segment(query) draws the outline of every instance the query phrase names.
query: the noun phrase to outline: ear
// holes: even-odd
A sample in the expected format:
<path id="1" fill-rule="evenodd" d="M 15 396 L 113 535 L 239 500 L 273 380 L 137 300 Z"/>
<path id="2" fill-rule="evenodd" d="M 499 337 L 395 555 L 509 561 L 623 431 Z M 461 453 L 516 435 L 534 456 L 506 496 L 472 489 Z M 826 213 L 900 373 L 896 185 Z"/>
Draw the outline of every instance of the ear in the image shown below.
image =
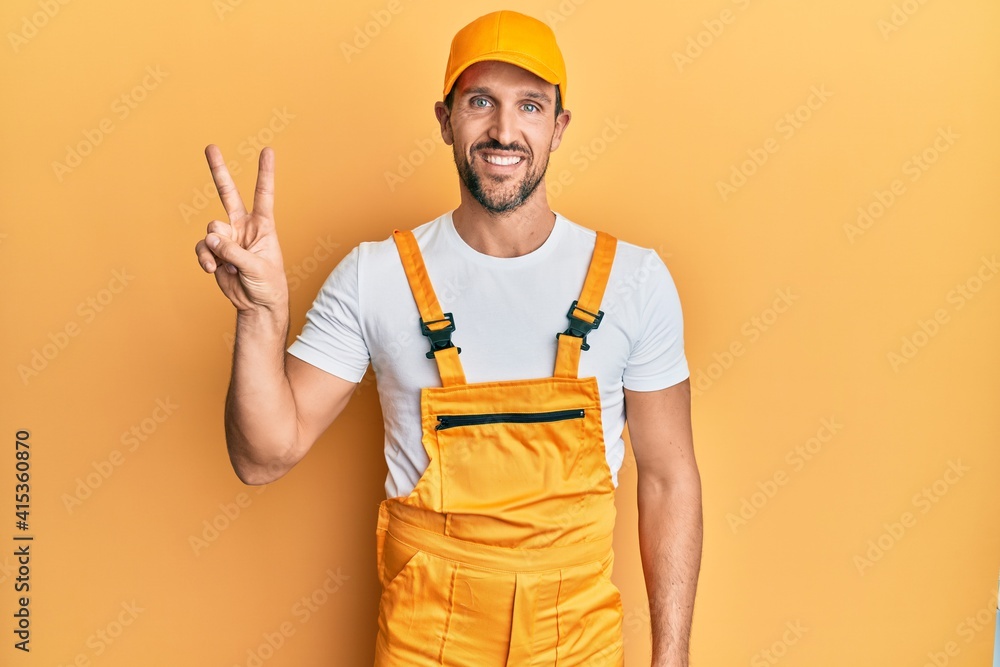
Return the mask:
<path id="1" fill-rule="evenodd" d="M 570 122 L 572 114 L 569 110 L 564 108 L 556 119 L 554 131 L 550 145 L 550 152 L 555 151 L 560 144 L 564 132 Z"/>
<path id="2" fill-rule="evenodd" d="M 437 101 L 434 106 L 435 115 L 440 125 L 442 137 L 446 145 L 452 145 L 454 141 L 454 137 L 451 125 L 450 116 L 450 112 L 443 101 Z"/>

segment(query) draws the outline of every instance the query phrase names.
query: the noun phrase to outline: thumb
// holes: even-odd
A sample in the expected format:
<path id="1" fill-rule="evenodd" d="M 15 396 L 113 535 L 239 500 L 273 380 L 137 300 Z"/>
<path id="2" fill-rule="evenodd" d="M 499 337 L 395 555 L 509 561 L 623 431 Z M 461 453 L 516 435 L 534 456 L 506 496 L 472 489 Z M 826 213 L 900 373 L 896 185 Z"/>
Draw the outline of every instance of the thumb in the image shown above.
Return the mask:
<path id="1" fill-rule="evenodd" d="M 236 242 L 231 239 L 222 236 L 216 233 L 209 233 L 206 238 L 206 243 L 214 254 L 221 259 L 233 265 L 242 272 L 251 272 L 258 267 L 259 260 L 255 255 L 242 247 Z"/>

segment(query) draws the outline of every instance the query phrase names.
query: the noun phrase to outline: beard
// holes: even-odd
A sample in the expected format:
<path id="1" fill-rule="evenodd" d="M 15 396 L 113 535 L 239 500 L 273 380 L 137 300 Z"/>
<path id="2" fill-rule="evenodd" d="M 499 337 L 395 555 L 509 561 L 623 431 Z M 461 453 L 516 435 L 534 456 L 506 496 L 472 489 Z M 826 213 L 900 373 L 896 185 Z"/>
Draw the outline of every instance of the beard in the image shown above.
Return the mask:
<path id="1" fill-rule="evenodd" d="M 512 211 L 522 206 L 535 191 L 544 178 L 548 163 L 548 155 L 539 170 L 531 171 L 535 161 L 529 158 L 522 158 L 528 162 L 524 175 L 519 182 L 514 182 L 511 177 L 503 178 L 488 175 L 487 182 L 493 187 L 485 187 L 482 179 L 463 154 L 459 154 L 457 144 L 453 148 L 453 154 L 457 170 L 463 183 L 475 199 L 490 213 L 495 215 Z M 502 151 L 517 151 L 525 156 L 530 153 L 516 144 L 505 147 L 494 141 L 474 146 L 472 152 L 474 157 L 479 150 L 488 149 Z"/>

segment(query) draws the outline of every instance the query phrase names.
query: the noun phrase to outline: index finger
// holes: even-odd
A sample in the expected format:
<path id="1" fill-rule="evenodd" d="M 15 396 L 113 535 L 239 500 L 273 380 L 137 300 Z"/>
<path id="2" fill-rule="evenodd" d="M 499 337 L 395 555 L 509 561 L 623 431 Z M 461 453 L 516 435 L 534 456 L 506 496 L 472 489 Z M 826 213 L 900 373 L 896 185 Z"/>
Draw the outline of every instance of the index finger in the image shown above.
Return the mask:
<path id="1" fill-rule="evenodd" d="M 234 222 L 245 216 L 247 212 L 232 178 L 227 168 L 220 149 L 213 144 L 206 147 L 205 152 L 218 193 L 231 222 Z"/>

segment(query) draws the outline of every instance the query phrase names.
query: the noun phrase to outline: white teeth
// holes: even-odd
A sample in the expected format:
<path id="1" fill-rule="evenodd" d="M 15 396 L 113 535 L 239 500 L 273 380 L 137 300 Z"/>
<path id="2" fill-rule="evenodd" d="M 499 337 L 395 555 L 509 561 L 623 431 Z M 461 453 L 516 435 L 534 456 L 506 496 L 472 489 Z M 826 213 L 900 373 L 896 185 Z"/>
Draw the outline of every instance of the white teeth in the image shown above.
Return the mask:
<path id="1" fill-rule="evenodd" d="M 484 155 L 484 159 L 488 162 L 496 165 L 507 166 L 519 163 L 522 159 L 519 157 L 504 157 L 488 155 Z"/>

